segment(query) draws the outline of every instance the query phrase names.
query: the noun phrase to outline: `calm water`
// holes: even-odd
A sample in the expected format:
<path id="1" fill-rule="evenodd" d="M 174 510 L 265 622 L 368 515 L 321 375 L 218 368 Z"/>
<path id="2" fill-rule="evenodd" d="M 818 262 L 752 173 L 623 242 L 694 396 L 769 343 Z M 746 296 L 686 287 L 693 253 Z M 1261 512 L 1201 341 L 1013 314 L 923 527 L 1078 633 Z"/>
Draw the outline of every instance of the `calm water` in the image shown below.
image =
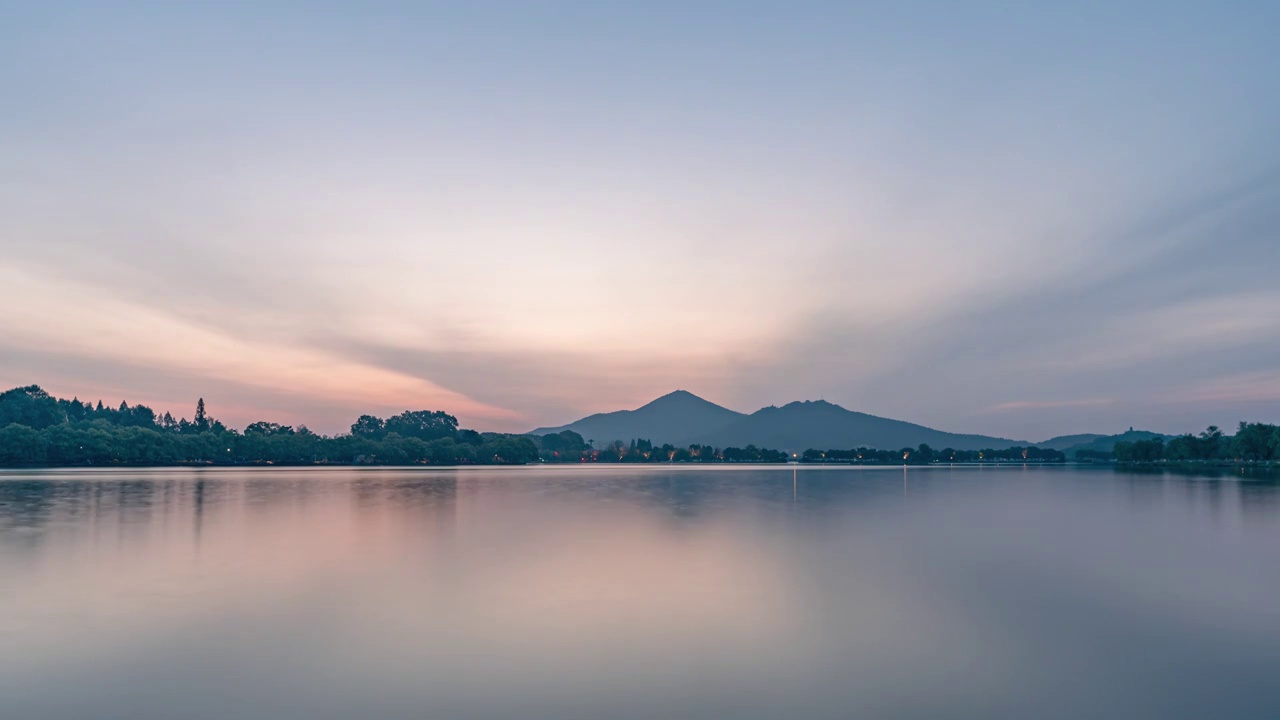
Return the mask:
<path id="1" fill-rule="evenodd" d="M 1140 475 L 1061 468 L 948 469 L 726 468 L 536 468 L 487 470 L 259 470 L 69 471 L 0 473 L 0 718 L 550 718 L 1280 718 L 1280 489 L 1272 481 Z"/>

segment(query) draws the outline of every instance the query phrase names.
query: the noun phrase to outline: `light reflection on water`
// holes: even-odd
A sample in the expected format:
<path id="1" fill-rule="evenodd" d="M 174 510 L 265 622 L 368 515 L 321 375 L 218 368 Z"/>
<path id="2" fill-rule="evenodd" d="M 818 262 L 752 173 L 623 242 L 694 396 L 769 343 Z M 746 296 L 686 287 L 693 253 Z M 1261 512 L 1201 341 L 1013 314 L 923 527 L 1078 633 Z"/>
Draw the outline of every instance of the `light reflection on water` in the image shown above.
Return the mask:
<path id="1" fill-rule="evenodd" d="M 1274 482 L 1051 468 L 819 468 L 539 467 L 453 470 L 215 470 L 7 472 L 0 474 L 0 718 L 504 718 L 1187 717 L 1280 717 L 1280 699 L 1272 680 L 1280 655 L 1280 492 Z"/>

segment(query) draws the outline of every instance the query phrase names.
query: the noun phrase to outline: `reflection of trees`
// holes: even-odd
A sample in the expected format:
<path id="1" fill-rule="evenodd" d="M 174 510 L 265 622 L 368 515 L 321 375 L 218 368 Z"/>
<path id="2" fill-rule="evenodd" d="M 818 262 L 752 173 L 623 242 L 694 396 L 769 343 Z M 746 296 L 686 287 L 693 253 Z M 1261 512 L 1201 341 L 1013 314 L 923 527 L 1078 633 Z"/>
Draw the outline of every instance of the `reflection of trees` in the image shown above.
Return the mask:
<path id="1" fill-rule="evenodd" d="M 1265 487 L 1254 485 L 1242 485 L 1240 489 L 1242 511 L 1247 519 L 1272 521 L 1280 512 L 1280 494 L 1275 486 Z"/>
<path id="2" fill-rule="evenodd" d="M 0 480 L 0 541 L 8 545 L 26 546 L 33 549 L 42 543 L 54 527 L 65 527 L 77 532 L 93 528 L 106 516 L 121 527 L 149 523 L 158 486 L 154 481 L 131 478 L 117 480 L 36 474 L 19 480 Z"/>
<path id="3" fill-rule="evenodd" d="M 1170 466 L 1166 467 L 1128 466 L 1113 469 L 1106 477 L 1122 483 L 1127 490 L 1130 503 L 1137 507 L 1154 506 L 1168 501 L 1172 495 L 1187 506 L 1206 505 L 1215 517 L 1229 516 L 1237 510 L 1248 520 L 1274 519 L 1280 510 L 1280 472 L 1273 468 L 1261 467 L 1203 467 Z"/>
<path id="4" fill-rule="evenodd" d="M 504 471 L 468 470 L 184 470 L 180 471 L 25 473 L 0 480 L 0 542 L 8 549 L 36 549 L 54 532 L 67 536 L 109 530 L 101 538 L 147 534 L 162 521 L 198 543 L 210 520 L 233 510 L 251 522 L 265 522 L 282 508 L 305 510 L 314 503 L 348 502 L 368 528 L 394 526 L 451 534 L 460 502 L 478 510 L 497 495 L 513 502 L 559 500 L 589 505 L 596 500 L 616 500 L 677 517 L 691 518 L 748 506 L 763 512 L 799 509 L 818 516 L 902 501 L 902 470 L 787 467 L 757 468 L 659 466 L 643 468 L 570 467 Z M 1207 506 L 1216 515 L 1238 507 L 1252 518 L 1273 517 L 1280 511 L 1280 472 L 1259 468 L 1215 468 L 1185 469 L 1127 468 L 1096 474 L 1129 495 L 1130 502 L 1144 504 L 1163 502 L 1174 492 L 1185 502 Z M 986 477 L 980 469 L 914 468 L 909 471 L 912 497 L 943 487 L 955 487 L 965 474 Z M 1239 478 L 1239 483 L 1212 482 L 1216 479 Z M 1060 481 L 1077 479 L 1067 472 Z"/>
<path id="5" fill-rule="evenodd" d="M 0 481 L 0 542 L 9 547 L 32 549 L 40 544 L 55 508 L 55 494 L 65 490 L 50 482 L 37 479 Z"/>
<path id="6" fill-rule="evenodd" d="M 35 542 L 54 525 L 76 531 L 85 531 L 106 522 L 125 528 L 145 526 L 163 512 L 191 518 L 197 538 L 209 515 L 231 506 L 242 507 L 251 515 L 270 514 L 280 507 L 305 505 L 350 492 L 359 505 L 393 506 L 401 509 L 428 508 L 450 509 L 458 494 L 457 471 L 346 471 L 342 472 L 274 471 L 227 472 L 199 470 L 150 474 L 146 470 L 135 473 L 76 471 L 72 473 L 37 473 L 6 479 L 0 476 L 0 542 L 10 545 Z"/>
<path id="7" fill-rule="evenodd" d="M 1166 476 L 1194 479 L 1236 479 L 1274 485 L 1280 482 L 1280 467 L 1261 465 L 1247 466 L 1181 465 L 1172 464 L 1160 466 L 1139 465 L 1115 467 L 1114 472 L 1125 475 L 1161 477 Z"/>

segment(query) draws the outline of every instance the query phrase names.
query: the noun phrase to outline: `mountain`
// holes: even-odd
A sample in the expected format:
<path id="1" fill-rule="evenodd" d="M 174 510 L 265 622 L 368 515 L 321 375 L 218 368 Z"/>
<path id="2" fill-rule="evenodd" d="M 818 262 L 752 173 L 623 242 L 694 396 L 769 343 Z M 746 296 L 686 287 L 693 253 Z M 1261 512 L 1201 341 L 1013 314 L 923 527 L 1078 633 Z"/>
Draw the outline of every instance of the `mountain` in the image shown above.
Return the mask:
<path id="1" fill-rule="evenodd" d="M 866 446 L 881 449 L 897 449 L 927 444 L 936 449 L 977 450 L 989 448 L 1006 448 L 1020 443 L 1012 440 L 984 436 L 949 433 L 906 422 L 855 412 L 825 401 L 791 402 L 783 407 L 767 407 L 714 431 L 688 437 L 687 441 L 713 445 L 718 447 L 754 445 L 760 447 L 798 452 L 807 449 L 849 449 Z"/>
<path id="2" fill-rule="evenodd" d="M 544 435 L 569 430 L 577 433 L 587 440 L 594 440 L 596 447 L 601 447 L 615 440 L 627 441 L 640 438 L 647 439 L 659 444 L 667 443 L 686 445 L 685 439 L 710 434 L 747 416 L 703 399 L 686 391 L 678 390 L 657 399 L 637 409 L 595 414 L 564 426 L 539 428 L 529 434 Z"/>
<path id="3" fill-rule="evenodd" d="M 1167 442 L 1173 436 L 1147 431 L 1135 430 L 1131 429 L 1123 434 L 1108 436 L 1098 436 L 1089 441 L 1077 444 L 1064 449 L 1065 453 L 1070 457 L 1074 456 L 1077 451 L 1084 450 L 1100 452 L 1109 452 L 1113 451 L 1117 442 L 1133 442 L 1156 439 L 1160 439 Z"/>
<path id="4" fill-rule="evenodd" d="M 1051 449 L 1060 451 L 1064 451 L 1073 447 L 1087 444 L 1100 439 L 1107 437 L 1099 434 L 1078 434 L 1070 435 L 1058 436 L 1042 442 L 1035 443 L 1035 446 L 1044 449 Z"/>

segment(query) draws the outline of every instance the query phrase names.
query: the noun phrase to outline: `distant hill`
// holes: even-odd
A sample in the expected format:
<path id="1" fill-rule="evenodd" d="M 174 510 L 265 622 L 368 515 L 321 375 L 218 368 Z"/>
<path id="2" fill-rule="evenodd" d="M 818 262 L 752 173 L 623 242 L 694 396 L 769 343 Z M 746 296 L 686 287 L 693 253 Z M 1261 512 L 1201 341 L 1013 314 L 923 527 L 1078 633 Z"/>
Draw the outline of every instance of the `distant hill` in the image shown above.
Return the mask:
<path id="1" fill-rule="evenodd" d="M 1085 445 L 1094 441 L 1107 437 L 1100 434 L 1074 434 L 1055 437 L 1045 441 L 1034 443 L 1038 448 L 1063 451 L 1076 446 Z"/>
<path id="2" fill-rule="evenodd" d="M 717 447 L 755 445 L 759 447 L 797 451 L 808 449 L 850 449 L 863 446 L 881 449 L 897 449 L 927 444 L 936 449 L 977 450 L 989 448 L 1004 448 L 1023 443 L 1003 438 L 949 433 L 910 423 L 852 411 L 825 401 L 791 402 L 783 407 L 767 407 L 714 431 L 689 437 L 686 441 L 713 445 Z"/>
<path id="3" fill-rule="evenodd" d="M 616 440 L 626 441 L 639 438 L 647 439 L 659 444 L 687 445 L 686 439 L 709 435 L 747 416 L 703 399 L 687 391 L 679 390 L 663 396 L 635 410 L 626 410 L 592 415 L 567 425 L 535 429 L 531 434 L 542 435 L 568 430 L 578 433 L 586 440 L 594 440 L 597 448 Z"/>
<path id="4" fill-rule="evenodd" d="M 1098 436 L 1092 440 L 1065 448 L 1063 451 L 1070 457 L 1080 450 L 1086 450 L 1100 452 L 1112 452 L 1117 442 L 1133 442 L 1156 439 L 1167 441 L 1173 437 L 1168 435 L 1147 431 L 1131 430 L 1124 433 L 1110 436 Z"/>

